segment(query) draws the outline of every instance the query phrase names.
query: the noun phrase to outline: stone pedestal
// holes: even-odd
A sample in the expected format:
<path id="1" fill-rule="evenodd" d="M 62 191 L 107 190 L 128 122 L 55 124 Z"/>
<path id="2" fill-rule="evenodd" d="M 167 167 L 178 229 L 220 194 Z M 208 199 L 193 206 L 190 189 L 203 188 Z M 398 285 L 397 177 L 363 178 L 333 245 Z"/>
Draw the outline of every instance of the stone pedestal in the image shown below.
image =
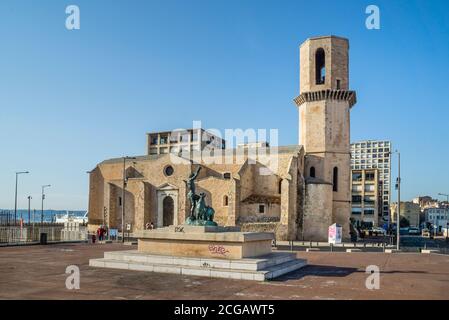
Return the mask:
<path id="1" fill-rule="evenodd" d="M 193 257 L 227 259 L 238 259 L 262 256 L 271 253 L 272 240 L 274 239 L 274 234 L 270 233 L 240 232 L 233 228 L 202 226 L 182 226 L 173 226 L 166 228 L 142 231 L 137 234 L 138 240 L 138 251 L 143 253 L 169 255 L 174 256 Z"/>
<path id="2" fill-rule="evenodd" d="M 271 252 L 271 247 L 274 234 L 270 233 L 264 233 L 240 232 L 238 228 L 232 227 L 190 226 L 181 225 L 153 230 L 147 230 L 136 233 L 138 240 L 138 249 L 118 252 L 105 252 L 103 259 L 90 259 L 89 266 L 131 270 L 223 278 L 260 281 L 271 279 L 303 267 L 307 264 L 306 260 L 296 258 L 296 253 Z"/>

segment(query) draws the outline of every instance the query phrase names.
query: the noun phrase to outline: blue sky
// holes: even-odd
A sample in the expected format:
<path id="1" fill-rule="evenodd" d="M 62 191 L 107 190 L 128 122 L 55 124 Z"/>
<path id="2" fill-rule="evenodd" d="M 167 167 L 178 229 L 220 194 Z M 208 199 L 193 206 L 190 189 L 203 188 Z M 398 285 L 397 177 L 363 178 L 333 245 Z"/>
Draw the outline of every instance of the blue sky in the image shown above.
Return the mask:
<path id="1" fill-rule="evenodd" d="M 350 88 L 357 91 L 358 101 L 351 114 L 351 140 L 372 139 L 390 139 L 402 153 L 403 199 L 425 194 L 437 197 L 438 192 L 449 193 L 448 73 L 449 69 L 449 1 L 245 1 L 148 1 L 52 0 L 30 1 L 2 0 L 0 4 L 0 208 L 14 208 L 14 171 L 29 170 L 30 174 L 19 178 L 19 208 L 27 208 L 27 195 L 33 195 L 32 207 L 39 208 L 40 185 L 49 184 L 46 206 L 53 209 L 83 209 L 87 207 L 88 171 L 105 158 L 145 154 L 145 132 L 191 127 L 193 120 L 201 120 L 205 128 L 278 128 L 280 145 L 297 144 L 297 111 L 292 100 L 299 92 L 299 44 L 310 36 L 333 34 L 350 38 Z M 65 7 L 72 4 L 78 5 L 81 12 L 81 30 L 69 31 L 65 28 Z M 365 8 L 370 4 L 379 5 L 381 17 L 381 30 L 365 29 Z"/>

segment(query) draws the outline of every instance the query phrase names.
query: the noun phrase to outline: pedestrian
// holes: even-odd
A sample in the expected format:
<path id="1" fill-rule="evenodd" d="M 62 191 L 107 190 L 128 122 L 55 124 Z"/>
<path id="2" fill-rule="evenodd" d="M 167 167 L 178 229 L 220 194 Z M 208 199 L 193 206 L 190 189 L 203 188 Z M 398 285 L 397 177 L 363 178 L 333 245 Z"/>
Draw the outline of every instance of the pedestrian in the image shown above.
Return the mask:
<path id="1" fill-rule="evenodd" d="M 151 226 L 149 222 L 147 222 L 145 226 L 145 229 L 148 230 L 149 230 Z"/>
<path id="2" fill-rule="evenodd" d="M 153 222 L 151 222 L 150 229 L 154 229 L 154 225 Z"/>
<path id="3" fill-rule="evenodd" d="M 104 236 L 105 230 L 103 226 L 101 226 L 100 229 L 100 240 L 102 241 L 104 240 Z"/>

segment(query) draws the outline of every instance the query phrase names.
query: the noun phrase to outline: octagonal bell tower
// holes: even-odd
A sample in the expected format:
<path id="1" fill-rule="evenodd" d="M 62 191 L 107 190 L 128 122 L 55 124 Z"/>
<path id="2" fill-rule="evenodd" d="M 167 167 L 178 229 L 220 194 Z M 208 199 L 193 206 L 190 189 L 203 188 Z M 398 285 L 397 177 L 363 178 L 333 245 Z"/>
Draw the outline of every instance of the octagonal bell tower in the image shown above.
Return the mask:
<path id="1" fill-rule="evenodd" d="M 328 227 L 334 223 L 342 224 L 344 238 L 349 238 L 349 222 L 351 206 L 350 191 L 350 110 L 356 102 L 356 93 L 349 90 L 349 43 L 347 39 L 334 36 L 308 38 L 300 47 L 300 95 L 294 100 L 299 109 L 299 143 L 304 146 L 305 154 L 304 176 L 306 180 L 306 188 L 303 229 L 304 239 L 323 241 L 327 240 Z"/>

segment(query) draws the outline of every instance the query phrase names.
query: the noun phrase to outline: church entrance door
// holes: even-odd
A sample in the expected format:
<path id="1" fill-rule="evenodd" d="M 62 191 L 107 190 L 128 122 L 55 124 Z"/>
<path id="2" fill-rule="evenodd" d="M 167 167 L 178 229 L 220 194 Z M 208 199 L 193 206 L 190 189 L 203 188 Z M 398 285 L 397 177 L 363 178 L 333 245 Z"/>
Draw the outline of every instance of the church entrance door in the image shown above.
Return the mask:
<path id="1" fill-rule="evenodd" d="M 174 202 L 172 197 L 170 196 L 166 196 L 163 201 L 163 225 L 164 227 L 169 226 L 174 224 Z"/>
<path id="2" fill-rule="evenodd" d="M 158 228 L 165 227 L 171 225 L 178 225 L 178 189 L 174 186 L 167 184 L 158 187 L 157 192 L 157 218 L 156 225 Z"/>

